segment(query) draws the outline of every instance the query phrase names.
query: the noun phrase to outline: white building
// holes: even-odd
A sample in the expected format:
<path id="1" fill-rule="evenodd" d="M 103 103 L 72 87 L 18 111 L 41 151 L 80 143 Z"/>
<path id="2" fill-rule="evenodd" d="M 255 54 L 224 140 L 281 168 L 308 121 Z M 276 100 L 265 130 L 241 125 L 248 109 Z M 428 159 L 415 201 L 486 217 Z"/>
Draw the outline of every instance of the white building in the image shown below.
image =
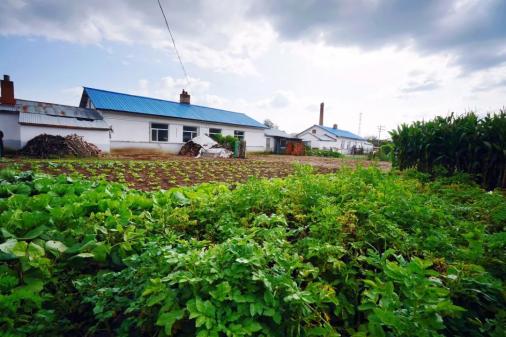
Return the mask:
<path id="1" fill-rule="evenodd" d="M 45 134 L 65 136 L 72 134 L 77 134 L 83 137 L 84 140 L 94 144 L 104 152 L 109 152 L 110 148 L 109 135 L 109 127 L 99 112 L 95 110 L 81 108 L 62 105 L 18 99 L 14 99 L 14 85 L 6 74 L 0 82 L 1 91 L 0 102 L 0 130 L 4 135 L 3 141 L 6 150 L 17 150 L 21 148 L 31 139 L 41 134 Z"/>
<path id="2" fill-rule="evenodd" d="M 99 110 L 112 130 L 110 144 L 111 150 L 120 149 L 149 149 L 177 153 L 184 143 L 194 137 L 203 134 L 211 136 L 219 133 L 225 136 L 229 135 L 246 141 L 247 151 L 264 151 L 266 142 L 264 132 L 265 126 L 245 114 L 190 104 L 190 95 L 184 91 L 180 94 L 180 102 L 175 102 L 90 88 L 84 88 L 80 106 Z"/>
<path id="3" fill-rule="evenodd" d="M 80 107 L 73 107 L 63 105 L 15 99 L 13 83 L 6 74 L 1 82 L 0 110 L 0 130 L 4 135 L 4 144 L 7 150 L 19 150 L 31 139 L 41 134 L 59 135 L 63 136 L 74 134 L 81 136 L 87 141 L 96 145 L 104 152 L 117 149 L 134 149 L 159 150 L 176 154 L 184 143 L 194 137 L 202 134 L 211 135 L 216 134 L 229 135 L 246 141 L 247 151 L 264 151 L 266 142 L 264 132 L 265 126 L 245 114 L 190 104 L 190 95 L 183 90 L 180 103 L 89 88 L 83 90 Z"/>
<path id="4" fill-rule="evenodd" d="M 297 136 L 303 140 L 306 146 L 308 146 L 314 149 L 323 149 L 337 151 L 344 154 L 348 154 L 353 153 L 353 150 L 363 149 L 363 153 L 368 153 L 373 151 L 373 144 L 370 143 L 365 139 L 349 131 L 338 129 L 336 124 L 332 127 L 328 127 L 324 126 L 324 103 L 320 103 L 319 125 L 314 125 L 298 134 Z"/>
<path id="5" fill-rule="evenodd" d="M 324 149 L 338 151 L 344 154 L 350 154 L 354 148 L 357 149 L 363 149 L 364 153 L 370 153 L 373 149 L 373 145 L 363 138 L 348 131 L 344 130 L 338 129 L 336 124 L 333 128 L 320 125 L 313 125 L 313 126 L 296 135 L 303 140 L 306 145 L 314 149 Z"/>

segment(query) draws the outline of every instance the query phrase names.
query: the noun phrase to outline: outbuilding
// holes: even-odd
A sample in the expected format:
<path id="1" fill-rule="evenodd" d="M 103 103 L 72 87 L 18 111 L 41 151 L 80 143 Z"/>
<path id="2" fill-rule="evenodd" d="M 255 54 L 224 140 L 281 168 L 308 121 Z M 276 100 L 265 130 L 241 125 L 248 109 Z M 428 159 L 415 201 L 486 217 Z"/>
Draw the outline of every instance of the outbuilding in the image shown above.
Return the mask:
<path id="1" fill-rule="evenodd" d="M 304 155 L 304 146 L 301 139 L 296 136 L 287 133 L 281 130 L 274 128 L 270 128 L 265 130 L 266 144 L 266 152 L 281 154 Z"/>
<path id="2" fill-rule="evenodd" d="M 14 84 L 6 74 L 0 82 L 1 95 L 0 100 L 0 129 L 4 134 L 4 145 L 7 151 L 18 150 L 24 146 L 31 139 L 42 134 L 65 136 L 75 134 L 82 136 L 84 140 L 95 145 L 103 152 L 109 152 L 110 148 L 109 143 L 110 129 L 100 112 L 95 110 L 64 105 L 19 99 L 14 97 Z"/>

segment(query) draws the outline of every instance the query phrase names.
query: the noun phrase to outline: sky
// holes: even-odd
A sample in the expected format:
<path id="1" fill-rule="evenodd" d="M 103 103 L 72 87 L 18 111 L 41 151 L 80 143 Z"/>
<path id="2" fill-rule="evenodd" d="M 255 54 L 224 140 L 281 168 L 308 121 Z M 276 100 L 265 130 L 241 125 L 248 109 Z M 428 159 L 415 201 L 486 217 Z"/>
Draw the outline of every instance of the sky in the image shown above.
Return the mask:
<path id="1" fill-rule="evenodd" d="M 378 126 L 385 126 L 382 137 L 400 124 L 446 114 L 473 111 L 483 114 L 496 111 L 506 106 L 506 0 L 243 0 L 161 0 L 188 77 L 183 73 L 162 16 L 157 0 L 0 0 L 0 73 L 9 74 L 14 82 L 17 98 L 73 105 L 78 105 L 83 86 L 178 101 L 182 88 L 190 92 L 192 103 L 246 113 L 259 121 L 269 119 L 287 132 L 300 132 L 318 122 L 320 101 L 325 103 L 325 125 L 338 127 L 365 136 L 378 135 Z"/>

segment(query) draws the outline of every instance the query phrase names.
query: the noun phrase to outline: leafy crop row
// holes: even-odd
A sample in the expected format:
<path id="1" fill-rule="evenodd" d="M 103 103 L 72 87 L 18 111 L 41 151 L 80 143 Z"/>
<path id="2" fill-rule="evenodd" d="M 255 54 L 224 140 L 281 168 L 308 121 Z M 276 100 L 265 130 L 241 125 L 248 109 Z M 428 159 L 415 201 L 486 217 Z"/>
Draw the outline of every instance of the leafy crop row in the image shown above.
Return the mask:
<path id="1" fill-rule="evenodd" d="M 94 160 L 72 159 L 62 160 L 22 160 L 7 162 L 3 166 L 25 171 L 29 170 L 39 173 L 48 173 L 54 175 L 65 174 L 70 176 L 77 175 L 92 179 L 105 180 L 119 182 L 136 189 L 149 190 L 167 189 L 177 186 L 185 186 L 210 181 L 232 183 L 243 182 L 247 180 L 249 176 L 262 177 L 283 177 L 293 172 L 293 168 L 289 163 L 281 162 L 276 163 L 257 160 L 220 160 L 216 159 L 210 160 L 201 159 L 197 160 L 187 160 L 183 159 L 171 160 L 157 160 L 153 161 L 143 160 L 116 160 L 102 159 Z M 319 168 L 319 171 L 334 171 L 330 168 Z"/>
<path id="2" fill-rule="evenodd" d="M 316 149 L 306 148 L 305 151 L 305 155 L 310 156 L 327 157 L 340 158 L 344 157 L 344 155 L 337 151 L 321 149 Z"/>
<path id="3" fill-rule="evenodd" d="M 506 197 L 498 192 L 488 193 L 473 185 L 449 179 L 429 182 L 422 175 L 385 173 L 373 168 L 339 172 L 331 175 L 315 175 L 306 167 L 300 167 L 295 175 L 284 179 L 264 180 L 253 179 L 232 189 L 223 184 L 207 184 L 158 192 L 144 192 L 126 189 L 123 185 L 6 171 L 0 172 L 0 330 L 9 336 L 337 336 L 503 336 L 506 316 L 504 296 Z"/>
<path id="4" fill-rule="evenodd" d="M 495 114 L 479 118 L 473 112 L 456 118 L 453 114 L 447 117 L 438 117 L 428 122 L 415 122 L 410 125 L 403 124 L 391 133 L 392 138 L 395 148 L 395 164 L 401 169 L 416 167 L 419 171 L 435 174 L 439 169 L 443 169 L 445 173 L 464 172 L 472 174 L 483 187 L 490 189 L 497 187 L 506 187 L 506 111 L 502 110 Z"/>

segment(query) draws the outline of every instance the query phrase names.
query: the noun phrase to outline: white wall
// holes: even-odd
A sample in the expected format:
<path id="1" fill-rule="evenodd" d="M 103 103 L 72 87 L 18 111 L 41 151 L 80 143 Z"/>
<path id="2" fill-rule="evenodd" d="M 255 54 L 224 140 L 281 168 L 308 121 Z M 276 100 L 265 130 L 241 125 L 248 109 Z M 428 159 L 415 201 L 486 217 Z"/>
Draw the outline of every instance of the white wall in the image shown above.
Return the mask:
<path id="1" fill-rule="evenodd" d="M 20 149 L 21 145 L 20 138 L 20 126 L 18 122 L 19 120 L 19 113 L 15 112 L 0 112 L 0 129 L 4 134 L 3 143 L 4 141 L 4 148 L 12 150 L 16 150 Z"/>
<path id="2" fill-rule="evenodd" d="M 130 113 L 106 111 L 102 111 L 105 121 L 111 126 L 113 131 L 111 135 L 111 149 L 133 148 L 154 149 L 174 153 L 178 152 L 183 143 L 183 126 L 194 126 L 198 128 L 199 134 L 209 134 L 209 128 L 221 128 L 223 136 L 234 135 L 234 130 L 244 131 L 248 151 L 263 151 L 265 148 L 265 140 L 264 129 L 253 128 L 220 124 L 216 124 L 193 121 L 186 121 L 180 119 Z M 151 142 L 150 127 L 151 123 L 162 123 L 169 124 L 169 138 L 168 142 Z"/>
<path id="3" fill-rule="evenodd" d="M 31 139 L 41 134 L 44 134 L 64 136 L 75 134 L 82 136 L 84 140 L 97 146 L 102 152 L 110 152 L 109 131 L 107 130 L 98 130 L 78 129 L 64 128 L 40 126 L 26 125 L 21 125 L 20 130 L 21 148 Z"/>

